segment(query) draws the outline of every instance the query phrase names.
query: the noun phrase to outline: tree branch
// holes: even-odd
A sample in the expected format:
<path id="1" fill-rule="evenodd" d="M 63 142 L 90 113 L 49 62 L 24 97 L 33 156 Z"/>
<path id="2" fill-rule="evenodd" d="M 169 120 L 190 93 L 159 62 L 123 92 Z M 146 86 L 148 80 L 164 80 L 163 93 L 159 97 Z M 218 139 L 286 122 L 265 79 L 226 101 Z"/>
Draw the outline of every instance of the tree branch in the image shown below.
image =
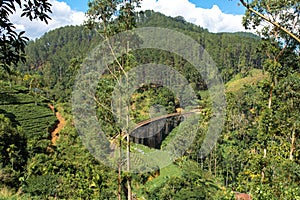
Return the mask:
<path id="1" fill-rule="evenodd" d="M 245 7 L 251 12 L 257 15 L 266 21 L 277 27 L 289 35 L 298 42 L 300 43 L 300 38 L 298 37 L 288 30 L 280 25 L 280 24 L 276 22 L 271 20 L 271 19 L 266 16 L 262 14 L 250 7 L 250 5 L 243 0 L 240 0 L 240 1 L 244 7 Z"/>

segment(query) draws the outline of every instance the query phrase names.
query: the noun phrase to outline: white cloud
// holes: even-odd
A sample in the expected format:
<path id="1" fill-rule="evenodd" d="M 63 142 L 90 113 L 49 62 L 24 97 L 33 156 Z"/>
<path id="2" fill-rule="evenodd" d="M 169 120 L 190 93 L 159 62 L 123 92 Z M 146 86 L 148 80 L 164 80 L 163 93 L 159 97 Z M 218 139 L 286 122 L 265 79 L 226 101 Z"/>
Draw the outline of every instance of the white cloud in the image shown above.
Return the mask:
<path id="1" fill-rule="evenodd" d="M 78 25 L 82 24 L 85 18 L 85 16 L 84 12 L 76 11 L 71 9 L 69 5 L 68 5 L 64 2 L 60 2 L 56 0 L 49 0 L 52 5 L 51 10 L 52 10 L 52 14 L 50 14 L 51 20 L 47 21 L 50 23 L 46 24 L 43 22 L 36 20 L 30 21 L 29 19 L 22 17 L 20 17 L 21 13 L 21 10 L 19 9 L 16 14 L 15 14 L 11 16 L 11 20 L 15 25 L 18 31 L 26 31 L 26 37 L 27 35 L 30 39 L 34 39 L 39 37 L 43 35 L 44 33 L 54 29 L 60 27 L 68 25 Z"/>
<path id="2" fill-rule="evenodd" d="M 187 21 L 208 29 L 211 32 L 229 32 L 246 31 L 242 25 L 242 15 L 238 15 L 228 14 L 223 13 L 217 5 L 215 5 L 210 9 L 206 9 L 198 7 L 194 4 L 186 0 L 143 0 L 141 6 L 141 10 L 153 10 L 164 14 L 173 17 L 180 16 L 184 17 Z"/>

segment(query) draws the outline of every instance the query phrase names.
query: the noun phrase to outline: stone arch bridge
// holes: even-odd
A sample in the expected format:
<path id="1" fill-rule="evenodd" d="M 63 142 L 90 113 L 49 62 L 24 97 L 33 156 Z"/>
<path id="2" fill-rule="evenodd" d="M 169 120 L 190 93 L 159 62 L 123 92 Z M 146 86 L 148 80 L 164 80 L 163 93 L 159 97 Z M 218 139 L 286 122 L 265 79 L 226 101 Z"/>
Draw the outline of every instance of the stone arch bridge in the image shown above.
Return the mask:
<path id="1" fill-rule="evenodd" d="M 152 148 L 160 149 L 161 145 L 163 141 L 175 127 L 177 127 L 180 123 L 181 122 L 185 120 L 185 118 L 195 114 L 200 113 L 200 109 L 195 109 L 185 112 L 179 112 L 168 114 L 153 118 L 137 123 L 130 133 L 130 140 L 135 143 L 142 144 Z M 117 135 L 113 136 L 112 140 L 116 139 L 119 135 L 118 133 Z"/>

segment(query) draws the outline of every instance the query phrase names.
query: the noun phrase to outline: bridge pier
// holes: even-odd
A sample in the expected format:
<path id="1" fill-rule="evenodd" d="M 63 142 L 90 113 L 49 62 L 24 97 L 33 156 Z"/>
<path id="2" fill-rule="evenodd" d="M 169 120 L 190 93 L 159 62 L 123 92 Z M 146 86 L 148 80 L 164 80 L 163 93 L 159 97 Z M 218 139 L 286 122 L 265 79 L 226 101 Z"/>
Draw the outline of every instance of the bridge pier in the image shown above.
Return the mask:
<path id="1" fill-rule="evenodd" d="M 175 127 L 176 127 L 185 119 L 181 116 L 179 115 L 177 116 L 171 116 L 167 118 L 161 119 L 151 122 L 139 127 L 139 128 L 133 130 L 130 135 L 131 135 L 131 140 L 132 142 L 145 145 L 151 148 L 160 149 L 161 145 L 163 141 Z"/>

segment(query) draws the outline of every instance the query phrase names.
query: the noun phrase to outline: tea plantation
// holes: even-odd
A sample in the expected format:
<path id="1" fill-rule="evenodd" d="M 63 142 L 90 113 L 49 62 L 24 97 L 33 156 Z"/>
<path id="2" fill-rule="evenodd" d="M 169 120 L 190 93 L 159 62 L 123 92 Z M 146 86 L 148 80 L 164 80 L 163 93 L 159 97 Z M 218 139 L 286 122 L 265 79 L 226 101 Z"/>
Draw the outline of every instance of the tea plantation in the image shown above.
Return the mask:
<path id="1" fill-rule="evenodd" d="M 4 115 L 10 119 L 15 127 L 19 126 L 22 127 L 22 130 L 26 137 L 29 153 L 33 153 L 32 150 L 36 149 L 37 151 L 40 141 L 49 142 L 50 133 L 51 129 L 55 126 L 56 120 L 55 116 L 48 106 L 49 100 L 43 98 L 43 97 L 31 94 L 29 90 L 24 87 L 20 86 L 10 86 L 7 82 L 2 82 L 0 85 L 0 114 Z"/>

